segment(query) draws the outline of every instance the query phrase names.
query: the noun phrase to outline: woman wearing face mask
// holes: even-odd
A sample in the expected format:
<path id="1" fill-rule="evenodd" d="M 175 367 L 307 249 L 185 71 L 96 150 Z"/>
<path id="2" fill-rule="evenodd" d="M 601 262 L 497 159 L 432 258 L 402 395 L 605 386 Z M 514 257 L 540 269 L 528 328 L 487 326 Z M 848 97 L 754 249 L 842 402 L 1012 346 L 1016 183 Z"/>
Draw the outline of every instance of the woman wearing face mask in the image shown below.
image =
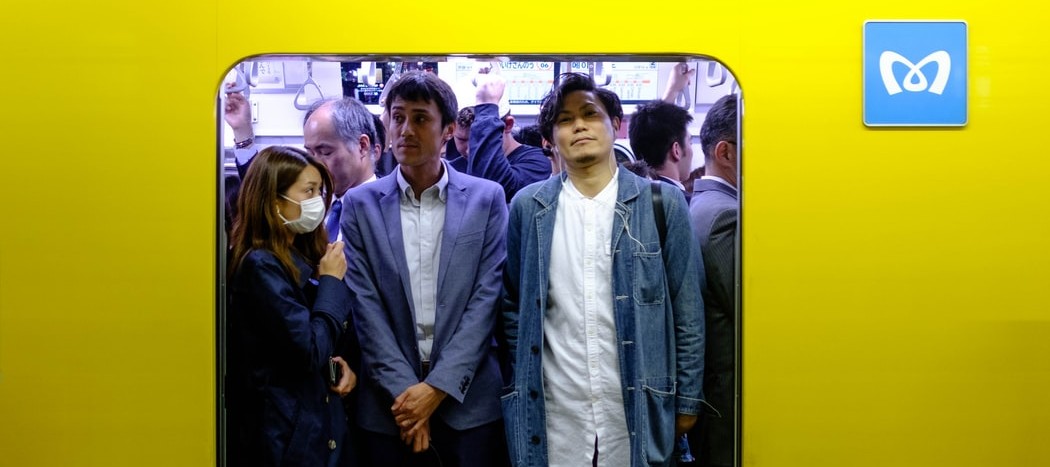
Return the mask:
<path id="1" fill-rule="evenodd" d="M 255 157 L 242 182 L 237 217 L 232 230 L 229 281 L 227 386 L 224 399 L 228 417 L 227 459 L 230 466 L 336 466 L 344 449 L 347 420 L 340 398 L 354 388 L 356 377 L 341 358 L 332 356 L 340 336 L 349 328 L 349 291 L 343 280 L 347 267 L 342 242 L 328 244 L 323 222 L 334 184 L 325 166 L 300 149 L 270 146 Z"/>

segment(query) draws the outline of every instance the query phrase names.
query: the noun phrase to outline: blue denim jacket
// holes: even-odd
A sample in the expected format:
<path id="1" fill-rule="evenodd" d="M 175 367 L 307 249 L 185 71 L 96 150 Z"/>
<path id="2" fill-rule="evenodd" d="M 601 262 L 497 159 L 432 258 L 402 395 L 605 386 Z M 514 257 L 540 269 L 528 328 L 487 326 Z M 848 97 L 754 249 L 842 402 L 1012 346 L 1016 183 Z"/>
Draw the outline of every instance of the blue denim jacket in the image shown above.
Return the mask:
<path id="1" fill-rule="evenodd" d="M 631 466 L 672 465 L 676 414 L 696 414 L 703 400 L 704 322 L 700 285 L 703 280 L 699 248 L 689 222 L 687 205 L 679 189 L 661 184 L 668 233 L 662 249 L 653 213 L 650 181 L 621 168 L 618 172 L 618 194 L 612 234 L 614 308 L 623 394 L 632 454 Z M 513 384 L 504 391 L 502 402 L 512 464 L 516 466 L 547 466 L 548 460 L 541 362 L 543 342 L 542 318 L 547 303 L 551 241 L 559 193 L 564 183 L 557 177 L 525 187 L 512 201 L 507 238 L 508 257 L 504 272 L 503 334 L 512 360 Z"/>

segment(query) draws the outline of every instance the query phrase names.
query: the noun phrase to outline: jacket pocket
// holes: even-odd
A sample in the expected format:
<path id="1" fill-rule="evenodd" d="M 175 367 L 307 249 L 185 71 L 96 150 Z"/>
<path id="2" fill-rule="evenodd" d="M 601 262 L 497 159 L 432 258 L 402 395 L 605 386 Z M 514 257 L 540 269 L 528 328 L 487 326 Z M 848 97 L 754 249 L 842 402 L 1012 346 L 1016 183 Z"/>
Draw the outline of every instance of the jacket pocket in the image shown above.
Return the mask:
<path id="1" fill-rule="evenodd" d="M 674 453 L 675 441 L 675 385 L 673 379 L 669 377 L 645 379 L 642 386 L 642 392 L 645 415 L 643 419 L 647 429 L 643 430 L 644 451 L 649 465 L 670 465 Z"/>
<path id="2" fill-rule="evenodd" d="M 293 446 L 297 433 L 301 431 L 297 429 L 300 423 L 302 408 L 300 402 L 283 389 L 269 388 L 263 402 L 263 416 L 261 429 L 266 445 L 268 458 L 276 465 L 280 465 L 288 459 L 297 457 L 297 449 Z"/>
<path id="3" fill-rule="evenodd" d="M 638 251 L 633 254 L 634 278 L 633 276 L 634 298 L 635 302 L 640 305 L 655 305 L 664 304 L 666 292 L 665 273 L 662 254 L 658 243 L 653 242 L 647 245 L 646 251 Z"/>
<path id="4" fill-rule="evenodd" d="M 468 245 L 474 243 L 480 243 L 484 238 L 485 230 L 480 230 L 472 232 L 466 233 L 462 233 L 457 237 L 455 241 L 455 245 L 458 246 Z"/>
<path id="5" fill-rule="evenodd" d="M 504 393 L 500 398 L 503 415 L 503 419 L 508 451 L 511 465 L 516 466 L 524 465 L 524 456 L 525 452 L 524 440 L 524 436 L 521 429 L 521 424 L 525 422 L 518 391 L 504 389 Z"/>

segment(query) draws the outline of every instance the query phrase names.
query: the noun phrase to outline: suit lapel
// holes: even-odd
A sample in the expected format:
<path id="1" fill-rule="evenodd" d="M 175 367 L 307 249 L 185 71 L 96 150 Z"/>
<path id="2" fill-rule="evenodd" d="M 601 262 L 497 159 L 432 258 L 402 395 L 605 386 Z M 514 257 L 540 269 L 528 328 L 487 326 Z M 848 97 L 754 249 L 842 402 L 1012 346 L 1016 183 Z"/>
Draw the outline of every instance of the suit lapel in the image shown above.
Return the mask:
<path id="1" fill-rule="evenodd" d="M 438 296 L 443 296 L 442 292 L 449 265 L 451 261 L 452 252 L 459 234 L 464 216 L 468 199 L 466 187 L 460 186 L 458 178 L 453 176 L 451 169 L 449 175 L 443 232 L 439 263 L 437 287 Z"/>
<path id="2" fill-rule="evenodd" d="M 411 284 L 405 251 L 402 229 L 400 209 L 400 194 L 395 175 L 383 178 L 389 180 L 390 186 L 385 190 L 379 201 L 393 260 L 396 266 L 408 305 L 414 319 L 415 315 L 414 304 L 411 288 Z"/>

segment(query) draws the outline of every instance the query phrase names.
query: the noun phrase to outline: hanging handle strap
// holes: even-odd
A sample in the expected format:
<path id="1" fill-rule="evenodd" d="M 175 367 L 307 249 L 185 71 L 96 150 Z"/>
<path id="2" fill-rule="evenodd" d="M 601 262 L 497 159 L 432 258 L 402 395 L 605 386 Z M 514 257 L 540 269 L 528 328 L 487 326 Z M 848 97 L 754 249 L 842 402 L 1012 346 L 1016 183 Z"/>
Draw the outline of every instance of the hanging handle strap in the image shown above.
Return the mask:
<path id="1" fill-rule="evenodd" d="M 324 99 L 323 94 L 318 84 L 314 80 L 312 76 L 312 63 L 307 61 L 307 78 L 297 92 L 293 100 L 293 106 L 299 110 L 308 110 L 312 102 L 309 101 L 305 102 L 300 102 L 300 98 L 305 96 L 305 90 L 308 85 L 312 85 L 315 89 L 320 99 Z"/>

